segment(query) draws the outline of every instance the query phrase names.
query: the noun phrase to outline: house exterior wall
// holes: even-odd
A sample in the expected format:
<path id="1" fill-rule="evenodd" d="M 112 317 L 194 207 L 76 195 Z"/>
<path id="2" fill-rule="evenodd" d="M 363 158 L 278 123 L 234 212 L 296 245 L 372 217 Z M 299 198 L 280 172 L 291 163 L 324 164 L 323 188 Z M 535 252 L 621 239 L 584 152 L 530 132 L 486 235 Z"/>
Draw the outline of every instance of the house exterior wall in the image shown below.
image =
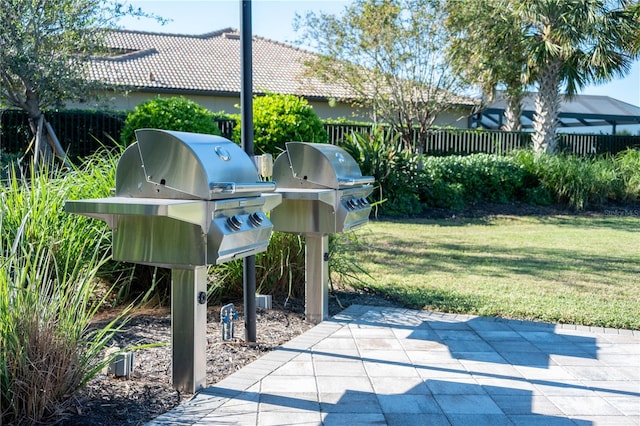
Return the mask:
<path id="1" fill-rule="evenodd" d="M 460 129 L 469 129 L 469 116 L 471 112 L 470 110 L 459 107 L 442 113 L 438 116 L 434 123 L 435 126 L 450 127 Z"/>
<path id="2" fill-rule="evenodd" d="M 183 96 L 195 102 L 205 108 L 215 113 L 222 112 L 229 114 L 235 114 L 240 113 L 240 98 L 236 96 L 217 96 L 189 94 L 168 93 L 164 94 L 149 92 L 132 91 L 125 94 L 115 94 L 104 97 L 98 102 L 88 103 L 71 103 L 66 105 L 68 109 L 105 109 L 115 111 L 131 111 L 139 104 L 159 96 L 164 97 Z M 331 104 L 327 101 L 313 100 L 308 102 L 321 119 L 337 119 L 344 118 L 348 120 L 367 122 L 371 121 L 368 111 L 356 108 L 344 103 L 335 102 Z M 435 125 L 464 129 L 468 128 L 468 116 L 470 111 L 463 108 L 441 113 L 435 121 Z"/>

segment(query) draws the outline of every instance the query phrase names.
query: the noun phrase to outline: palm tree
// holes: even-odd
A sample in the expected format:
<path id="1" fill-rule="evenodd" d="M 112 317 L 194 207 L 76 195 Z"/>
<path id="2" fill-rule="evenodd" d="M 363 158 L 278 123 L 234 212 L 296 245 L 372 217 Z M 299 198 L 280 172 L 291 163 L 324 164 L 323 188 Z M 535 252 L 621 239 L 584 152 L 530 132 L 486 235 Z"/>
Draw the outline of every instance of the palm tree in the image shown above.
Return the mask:
<path id="1" fill-rule="evenodd" d="M 537 84 L 538 91 L 535 106 L 533 143 L 536 152 L 556 153 L 557 147 L 556 135 L 561 89 L 569 96 L 576 94 L 577 90 L 591 83 L 601 83 L 626 74 L 639 51 L 636 41 L 640 30 L 637 1 L 621 0 L 540 0 L 534 1 L 514 0 L 515 9 L 520 17 L 524 28 L 528 61 L 525 73 L 526 82 Z"/>
<path id="2" fill-rule="evenodd" d="M 502 129 L 506 131 L 519 131 L 521 126 L 522 101 L 525 94 L 525 88 L 522 77 L 526 62 L 523 40 L 524 39 L 518 15 L 511 13 L 510 0 L 492 0 L 488 1 L 468 0 L 447 0 L 444 5 L 447 15 L 446 26 L 450 34 L 450 42 L 446 49 L 447 57 L 455 71 L 464 77 L 466 81 L 480 88 L 487 103 L 493 100 L 498 87 L 502 88 L 506 103 L 504 116 L 505 122 Z"/>

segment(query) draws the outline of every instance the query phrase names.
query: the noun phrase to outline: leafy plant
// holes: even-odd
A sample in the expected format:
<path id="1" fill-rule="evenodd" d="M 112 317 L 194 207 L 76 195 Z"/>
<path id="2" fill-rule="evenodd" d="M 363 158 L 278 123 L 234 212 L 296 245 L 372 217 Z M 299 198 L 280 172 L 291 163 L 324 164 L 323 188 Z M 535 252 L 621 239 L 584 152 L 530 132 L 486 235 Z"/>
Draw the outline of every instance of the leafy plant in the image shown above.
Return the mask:
<path id="1" fill-rule="evenodd" d="M 304 241 L 300 236 L 286 233 L 274 232 L 271 237 L 267 250 L 256 255 L 256 293 L 270 294 L 274 297 L 284 299 L 295 298 L 299 299 L 304 298 L 304 270 L 305 260 Z M 212 267 L 210 275 L 214 277 L 213 282 L 209 289 L 209 300 L 215 304 L 227 300 L 241 297 L 243 289 L 243 260 L 235 260 Z"/>
<path id="2" fill-rule="evenodd" d="M 113 28 L 123 16 L 152 17 L 130 5 L 126 6 L 118 2 L 90 0 L 61 0 L 53 2 L 31 2 L 19 0 L 3 0 L 0 10 L 0 38 L 2 42 L 0 53 L 0 72 L 4 86 L 0 92 L 0 104 L 21 109 L 28 113 L 29 127 L 35 137 L 34 156 L 47 155 L 47 139 L 55 139 L 55 133 L 43 113 L 46 109 L 74 101 L 86 100 L 106 86 L 91 78 L 87 78 L 87 66 L 94 56 L 104 51 L 106 31 L 98 29 Z M 63 147 L 56 146 L 56 154 L 64 157 Z M 29 144 L 29 139 L 24 139 L 25 147 Z"/>
<path id="3" fill-rule="evenodd" d="M 338 284 L 343 288 L 355 288 L 363 285 L 363 276 L 371 278 L 366 271 L 361 265 L 357 258 L 357 253 L 363 250 L 363 244 L 357 231 L 338 233 L 329 235 L 329 282 L 331 291 L 335 291 L 335 285 Z"/>
<path id="4" fill-rule="evenodd" d="M 548 189 L 555 197 L 558 202 L 565 203 L 577 210 L 583 210 L 590 206 L 599 206 L 611 199 L 615 199 L 621 184 L 612 158 L 589 158 L 563 154 L 552 155 L 542 154 L 536 158 L 538 170 L 537 174 L 543 187 Z"/>
<path id="5" fill-rule="evenodd" d="M 510 153 L 510 157 L 523 168 L 524 173 L 523 178 L 522 197 L 522 201 L 537 205 L 548 205 L 552 204 L 554 200 L 552 195 L 548 188 L 543 187 L 540 182 L 537 155 L 531 150 L 517 150 Z"/>
<path id="6" fill-rule="evenodd" d="M 174 97 L 166 98 L 158 97 L 140 104 L 128 115 L 121 133 L 121 140 L 124 147 L 135 141 L 135 130 L 143 128 L 150 128 L 220 135 L 221 133 L 215 121 L 216 115 L 192 101 L 182 97 Z"/>
<path id="7" fill-rule="evenodd" d="M 350 99 L 369 110 L 381 121 L 389 124 L 395 132 L 401 134 L 407 146 L 411 146 L 418 135 L 424 135 L 438 115 L 455 106 L 455 97 L 441 95 L 445 93 L 459 93 L 464 91 L 464 86 L 443 55 L 443 48 L 448 42 L 448 36 L 444 27 L 446 15 L 441 2 L 429 0 L 386 0 L 382 1 L 353 1 L 338 14 L 316 13 L 311 12 L 297 17 L 293 26 L 301 30 L 301 39 L 319 53 L 305 62 L 306 75 L 343 87 L 348 90 Z"/>
<path id="8" fill-rule="evenodd" d="M 400 134 L 394 133 L 383 127 L 374 127 L 371 134 L 353 133 L 339 144 L 358 162 L 362 175 L 375 177 L 376 187 L 372 196 L 377 213 L 390 215 L 410 215 L 419 213 L 421 209 L 418 197 L 418 157 L 405 147 L 400 138 Z"/>
<path id="9" fill-rule="evenodd" d="M 286 142 L 294 141 L 324 143 L 328 142 L 328 136 L 324 128 L 323 123 L 305 99 L 293 95 L 275 94 L 269 94 L 262 96 L 256 96 L 253 101 L 253 118 L 255 153 L 263 153 L 278 154 L 284 150 Z M 240 117 L 233 131 L 233 140 L 239 143 L 241 139 L 241 130 Z"/>
<path id="10" fill-rule="evenodd" d="M 525 168 L 510 157 L 486 154 L 473 154 L 466 156 L 424 157 L 422 174 L 425 186 L 422 188 L 421 199 L 430 206 L 447 208 L 460 209 L 465 207 L 469 204 L 479 202 L 488 202 L 503 203 L 512 202 L 521 198 L 525 187 L 527 172 Z"/>
<path id="11" fill-rule="evenodd" d="M 104 197 L 109 195 L 110 189 L 114 187 L 115 157 L 97 155 L 87 160 L 86 166 L 67 171 L 44 170 L 40 173 L 31 172 L 32 176 L 29 180 L 19 176 L 16 171 L 12 171 L 9 181 L 0 187 L 0 193 L 2 197 L 2 227 L 0 231 L 0 237 L 6 240 L 13 240 L 19 231 L 25 244 L 37 244 L 42 241 L 49 247 L 54 256 L 69 255 L 73 258 L 79 258 L 87 253 L 83 246 L 88 242 L 92 244 L 104 244 L 103 251 L 107 252 L 107 245 L 101 237 L 107 228 L 102 222 L 65 213 L 63 209 L 65 200 L 71 199 Z"/>
<path id="12" fill-rule="evenodd" d="M 109 361 L 98 356 L 116 331 L 118 319 L 100 328 L 90 329 L 91 321 L 111 293 L 97 279 L 99 271 L 108 261 L 109 232 L 104 224 L 68 215 L 62 211 L 63 202 L 69 198 L 76 170 L 67 175 L 54 171 L 36 174 L 28 181 L 21 180 L 14 173 L 8 185 L 0 187 L 0 299 L 0 394 L 1 401 L 0 421 L 12 424 L 32 423 L 55 420 L 63 412 L 66 401 Z M 79 192 L 89 191 L 90 184 L 109 178 L 96 172 L 95 179 L 88 182 Z"/>
<path id="13" fill-rule="evenodd" d="M 616 155 L 615 160 L 615 165 L 622 183 L 621 201 L 640 201 L 640 150 L 634 149 L 628 149 Z"/>
<path id="14" fill-rule="evenodd" d="M 267 251 L 256 255 L 256 292 L 263 294 L 270 294 L 275 298 L 283 300 L 285 305 L 291 300 L 304 300 L 305 294 L 305 243 L 303 237 L 293 234 L 273 232 Z M 349 232 L 338 234 L 331 234 L 329 240 L 329 261 L 330 283 L 333 287 L 334 282 L 338 282 L 342 285 L 352 285 L 360 282 L 359 274 L 366 273 L 355 260 L 354 255 L 361 245 L 355 233 Z M 212 267 L 210 276 L 214 277 L 209 289 L 209 300 L 215 303 L 242 297 L 243 263 L 240 259 Z"/>

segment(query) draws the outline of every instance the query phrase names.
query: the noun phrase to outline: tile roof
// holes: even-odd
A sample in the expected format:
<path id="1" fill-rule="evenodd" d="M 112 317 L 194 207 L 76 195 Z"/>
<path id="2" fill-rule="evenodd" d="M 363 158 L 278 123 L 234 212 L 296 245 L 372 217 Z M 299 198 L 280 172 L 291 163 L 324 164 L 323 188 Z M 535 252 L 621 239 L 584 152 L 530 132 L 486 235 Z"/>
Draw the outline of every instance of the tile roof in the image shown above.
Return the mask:
<path id="1" fill-rule="evenodd" d="M 109 31 L 106 38 L 107 46 L 114 54 L 110 56 L 93 57 L 89 70 L 89 77 L 98 81 L 134 89 L 179 92 L 195 92 L 205 94 L 240 94 L 241 59 L 241 44 L 238 30 L 227 28 L 221 30 L 199 35 L 186 35 L 120 30 Z M 283 43 L 259 37 L 253 37 L 253 92 L 269 92 L 291 94 L 307 97 L 332 98 L 349 98 L 349 92 L 343 88 L 303 76 L 304 62 L 314 54 Z"/>

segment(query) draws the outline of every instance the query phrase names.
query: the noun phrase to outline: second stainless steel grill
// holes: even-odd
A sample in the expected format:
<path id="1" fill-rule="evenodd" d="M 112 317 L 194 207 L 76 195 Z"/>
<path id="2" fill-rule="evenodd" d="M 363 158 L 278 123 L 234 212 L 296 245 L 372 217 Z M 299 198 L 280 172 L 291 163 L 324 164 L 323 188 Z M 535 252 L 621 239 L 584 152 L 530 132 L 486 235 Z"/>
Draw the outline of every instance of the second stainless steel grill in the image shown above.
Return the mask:
<path id="1" fill-rule="evenodd" d="M 303 234 L 317 233 L 326 234 L 352 230 L 368 222 L 371 207 L 366 197 L 372 192 L 373 177 L 363 176 L 355 160 L 344 149 L 328 144 L 292 142 L 286 144 L 286 151 L 276 158 L 273 169 L 273 178 L 283 199 L 281 204 L 274 210 L 272 217 L 275 229 L 279 231 Z"/>
<path id="2" fill-rule="evenodd" d="M 273 167 L 273 179 L 278 185 L 277 193 L 282 194 L 282 203 L 274 209 L 271 217 L 276 231 L 299 234 L 305 236 L 305 314 L 308 320 L 316 323 L 328 318 L 328 265 L 329 255 L 328 238 L 329 234 L 353 230 L 367 223 L 371 207 L 366 197 L 372 192 L 373 177 L 363 176 L 355 160 L 344 150 L 334 145 L 298 142 L 286 143 L 286 151 L 277 158 Z"/>

